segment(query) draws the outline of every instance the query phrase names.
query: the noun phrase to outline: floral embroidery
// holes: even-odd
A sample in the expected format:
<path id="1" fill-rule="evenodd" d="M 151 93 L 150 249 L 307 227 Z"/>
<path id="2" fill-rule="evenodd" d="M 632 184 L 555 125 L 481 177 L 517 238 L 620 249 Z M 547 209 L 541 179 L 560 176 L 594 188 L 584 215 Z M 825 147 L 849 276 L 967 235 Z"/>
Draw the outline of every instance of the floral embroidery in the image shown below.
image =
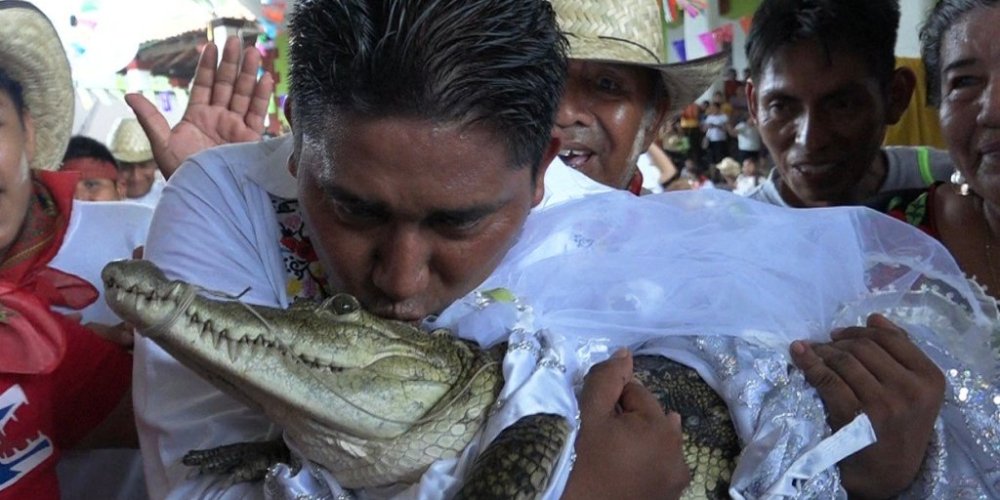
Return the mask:
<path id="1" fill-rule="evenodd" d="M 286 290 L 290 301 L 301 299 L 321 299 L 328 296 L 325 286 L 325 276 L 300 214 L 298 201 L 271 196 L 271 201 L 277 217 L 281 233 L 279 245 L 287 277 Z"/>

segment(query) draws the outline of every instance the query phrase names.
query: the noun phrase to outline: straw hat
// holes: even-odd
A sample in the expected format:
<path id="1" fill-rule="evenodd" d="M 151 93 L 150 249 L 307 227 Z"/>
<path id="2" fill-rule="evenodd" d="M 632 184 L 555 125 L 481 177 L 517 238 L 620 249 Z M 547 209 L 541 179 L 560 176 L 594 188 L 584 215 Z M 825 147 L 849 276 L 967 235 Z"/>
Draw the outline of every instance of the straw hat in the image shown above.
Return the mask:
<path id="1" fill-rule="evenodd" d="M 727 63 L 727 58 L 722 54 L 682 63 L 667 64 L 667 49 L 664 43 L 659 2 L 655 0 L 550 0 L 556 13 L 559 26 L 566 35 L 570 45 L 569 58 L 611 63 L 638 65 L 659 71 L 665 83 L 670 100 L 670 115 L 679 111 L 702 95 L 721 74 Z"/>
<path id="2" fill-rule="evenodd" d="M 65 151 L 71 134 L 74 109 L 74 95 L 69 63 L 56 30 L 47 17 L 31 3 L 17 0 L 0 0 L 0 67 L 22 86 L 25 104 L 34 122 L 36 143 L 36 153 L 30 164 L 33 169 L 57 170 Z"/>
<path id="3" fill-rule="evenodd" d="M 114 133 L 109 150 L 117 161 L 128 163 L 139 163 L 153 160 L 151 145 L 144 131 L 136 118 L 123 118 Z"/>
<path id="4" fill-rule="evenodd" d="M 741 164 L 731 157 L 726 157 L 716 165 L 716 169 L 725 177 L 735 177 L 739 175 L 741 171 Z"/>

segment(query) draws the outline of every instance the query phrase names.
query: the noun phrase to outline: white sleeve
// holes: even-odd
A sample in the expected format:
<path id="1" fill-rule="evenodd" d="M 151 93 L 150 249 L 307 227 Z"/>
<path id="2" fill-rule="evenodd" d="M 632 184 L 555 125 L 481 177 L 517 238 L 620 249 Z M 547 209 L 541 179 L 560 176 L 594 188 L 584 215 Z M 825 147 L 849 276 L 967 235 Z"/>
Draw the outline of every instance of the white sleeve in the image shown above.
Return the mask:
<path id="1" fill-rule="evenodd" d="M 230 484 L 227 478 L 216 476 L 198 476 L 179 461 L 189 450 L 207 448 L 242 441 L 257 441 L 279 437 L 280 431 L 259 412 L 224 394 L 182 365 L 147 338 L 137 338 L 134 353 L 133 387 L 135 412 L 150 498 L 263 498 L 261 483 Z M 220 169 L 209 175 L 202 166 L 189 161 L 185 168 L 179 170 L 164 192 L 150 228 L 145 257 L 160 266 L 169 278 L 185 280 L 207 288 L 235 294 L 251 287 L 244 300 L 259 304 L 276 305 L 279 299 L 267 271 L 273 264 L 257 250 L 262 242 L 252 222 L 252 204 L 267 203 L 267 194 L 254 186 L 244 189 L 240 181 L 223 165 L 211 165 Z"/>

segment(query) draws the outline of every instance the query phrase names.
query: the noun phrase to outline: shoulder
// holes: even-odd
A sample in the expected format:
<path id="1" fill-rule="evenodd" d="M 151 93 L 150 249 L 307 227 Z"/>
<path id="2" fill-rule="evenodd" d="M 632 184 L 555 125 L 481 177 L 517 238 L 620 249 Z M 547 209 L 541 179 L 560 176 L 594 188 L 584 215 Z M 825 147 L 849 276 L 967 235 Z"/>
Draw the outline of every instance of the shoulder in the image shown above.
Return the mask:
<path id="1" fill-rule="evenodd" d="M 879 194 L 863 205 L 883 213 L 920 229 L 934 237 L 938 237 L 934 221 L 934 212 L 935 192 L 940 183 L 925 188 L 903 189 L 884 192 Z"/>

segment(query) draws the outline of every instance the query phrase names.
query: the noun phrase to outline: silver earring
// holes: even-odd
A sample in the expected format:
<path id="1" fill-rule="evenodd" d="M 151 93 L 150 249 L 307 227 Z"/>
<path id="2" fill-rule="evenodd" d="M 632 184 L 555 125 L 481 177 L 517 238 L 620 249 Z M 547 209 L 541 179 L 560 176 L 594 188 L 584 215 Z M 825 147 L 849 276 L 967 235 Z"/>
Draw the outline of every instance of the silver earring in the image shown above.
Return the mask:
<path id="1" fill-rule="evenodd" d="M 950 178 L 950 182 L 955 185 L 958 186 L 959 194 L 963 196 L 968 196 L 970 189 L 968 184 L 964 176 L 960 171 L 956 169 L 953 173 Z"/>

